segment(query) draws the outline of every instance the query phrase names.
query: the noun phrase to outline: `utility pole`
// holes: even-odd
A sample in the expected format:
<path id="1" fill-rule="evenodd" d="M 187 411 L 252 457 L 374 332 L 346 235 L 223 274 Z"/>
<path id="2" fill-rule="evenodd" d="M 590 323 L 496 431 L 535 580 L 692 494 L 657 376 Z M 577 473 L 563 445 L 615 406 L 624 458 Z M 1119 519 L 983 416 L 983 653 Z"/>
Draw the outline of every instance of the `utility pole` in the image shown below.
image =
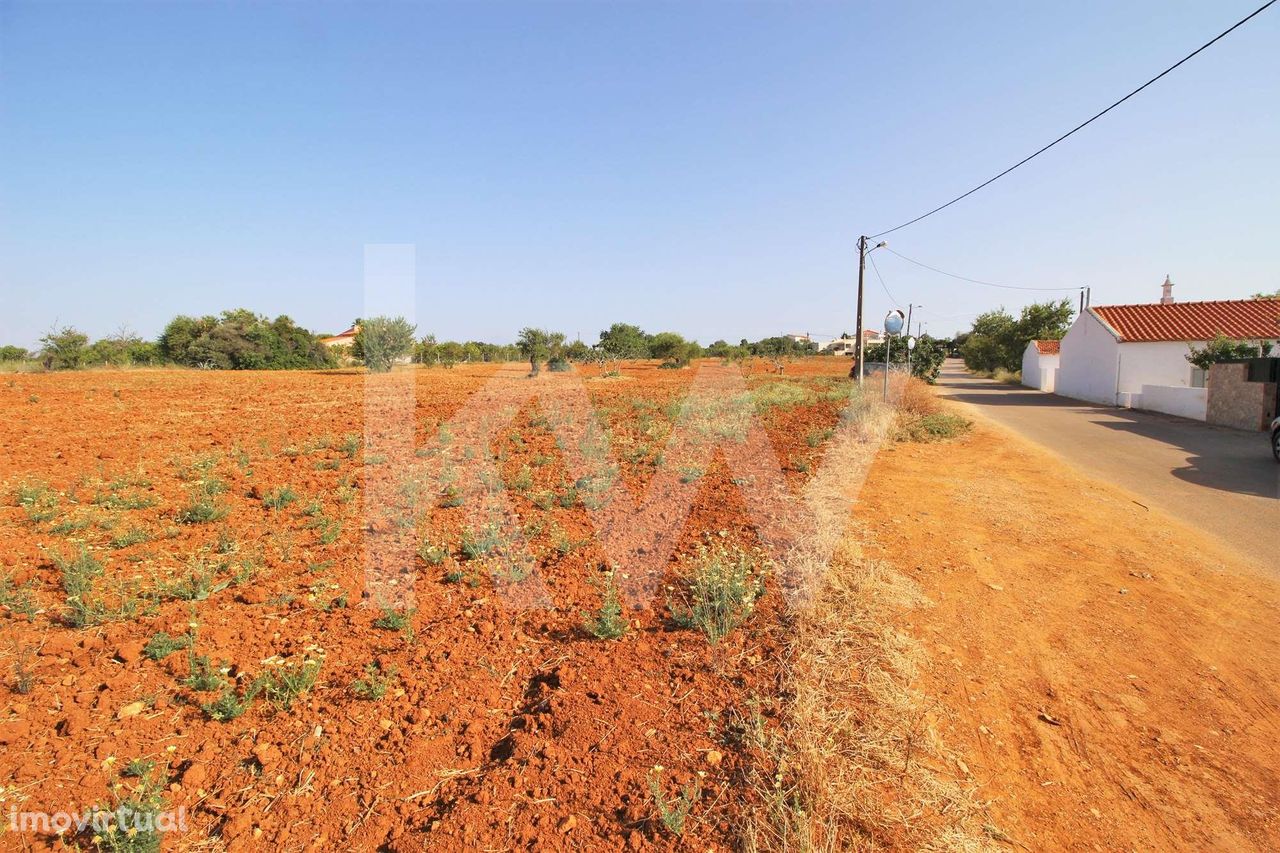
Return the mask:
<path id="1" fill-rule="evenodd" d="M 908 308 L 906 331 L 906 343 L 909 343 L 911 335 L 911 329 L 913 304 L 909 303 Z M 911 376 L 911 360 L 912 352 L 909 346 L 906 355 L 907 375 Z"/>
<path id="2" fill-rule="evenodd" d="M 864 297 L 864 281 L 867 237 L 864 235 L 859 237 L 858 243 L 859 257 L 856 330 L 857 346 L 857 380 L 861 383 L 865 376 L 864 363 L 863 301 Z"/>

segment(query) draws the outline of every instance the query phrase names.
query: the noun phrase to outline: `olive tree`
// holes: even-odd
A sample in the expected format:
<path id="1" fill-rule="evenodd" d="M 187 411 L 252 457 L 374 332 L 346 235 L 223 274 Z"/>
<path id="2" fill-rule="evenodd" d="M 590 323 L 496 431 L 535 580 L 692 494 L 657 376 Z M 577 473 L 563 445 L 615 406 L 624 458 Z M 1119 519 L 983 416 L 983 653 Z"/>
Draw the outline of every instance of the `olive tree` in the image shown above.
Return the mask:
<path id="1" fill-rule="evenodd" d="M 353 341 L 353 356 L 361 360 L 371 372 L 388 372 L 396 360 L 411 352 L 414 348 L 416 327 L 402 317 L 389 317 L 381 316 L 358 321 L 358 330 Z"/>

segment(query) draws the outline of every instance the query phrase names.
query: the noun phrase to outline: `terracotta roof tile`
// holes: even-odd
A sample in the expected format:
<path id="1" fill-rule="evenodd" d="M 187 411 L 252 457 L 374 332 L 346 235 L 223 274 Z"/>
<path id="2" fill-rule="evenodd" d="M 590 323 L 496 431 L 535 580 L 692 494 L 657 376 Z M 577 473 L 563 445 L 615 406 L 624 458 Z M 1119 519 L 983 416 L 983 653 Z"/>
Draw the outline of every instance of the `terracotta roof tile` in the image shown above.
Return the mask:
<path id="1" fill-rule="evenodd" d="M 1038 353 L 1044 355 L 1055 355 L 1060 353 L 1060 340 L 1036 340 L 1035 342 Z"/>
<path id="2" fill-rule="evenodd" d="M 1111 306 L 1095 306 L 1090 309 L 1121 336 L 1124 342 L 1193 341 L 1208 341 L 1220 334 L 1236 339 L 1280 339 L 1280 299 L 1254 299 Z"/>

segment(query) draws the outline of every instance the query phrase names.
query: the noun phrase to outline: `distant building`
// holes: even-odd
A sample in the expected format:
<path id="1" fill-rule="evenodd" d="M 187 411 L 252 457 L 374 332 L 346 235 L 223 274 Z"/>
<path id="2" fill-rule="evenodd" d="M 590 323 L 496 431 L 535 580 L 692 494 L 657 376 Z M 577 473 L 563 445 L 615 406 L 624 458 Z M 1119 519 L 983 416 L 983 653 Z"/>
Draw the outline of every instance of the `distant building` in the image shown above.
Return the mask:
<path id="1" fill-rule="evenodd" d="M 1026 386 L 1050 393 L 1054 392 L 1060 357 L 1060 340 L 1033 340 L 1028 343 L 1023 355 L 1022 368 L 1022 384 Z"/>
<path id="2" fill-rule="evenodd" d="M 797 343 L 809 343 L 811 340 L 809 333 L 791 333 L 784 336 L 792 340 Z"/>
<path id="3" fill-rule="evenodd" d="M 843 336 L 819 346 L 819 352 L 850 357 L 855 356 L 857 352 L 857 337 Z M 866 346 L 882 342 L 882 336 L 880 332 L 872 330 L 864 330 L 863 335 Z"/>
<path id="4" fill-rule="evenodd" d="M 320 343 L 330 347 L 338 346 L 347 347 L 351 346 L 359 330 L 358 326 L 354 325 L 347 330 L 337 335 L 320 338 Z"/>

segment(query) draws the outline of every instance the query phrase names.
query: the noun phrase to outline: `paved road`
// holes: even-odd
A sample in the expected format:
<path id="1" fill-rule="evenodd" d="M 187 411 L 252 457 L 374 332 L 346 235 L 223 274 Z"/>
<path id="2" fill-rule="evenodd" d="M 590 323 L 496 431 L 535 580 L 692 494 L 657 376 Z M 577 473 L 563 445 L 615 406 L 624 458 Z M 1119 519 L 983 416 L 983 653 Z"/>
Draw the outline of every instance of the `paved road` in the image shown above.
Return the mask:
<path id="1" fill-rule="evenodd" d="M 1270 570 L 1280 574 L 1280 466 L 1272 458 L 1265 433 L 1248 433 L 1159 414 L 1100 406 L 971 376 L 957 360 L 946 362 L 938 383 L 945 396 L 976 406 L 981 413 L 1053 451 L 1086 472 L 1127 489 L 1181 520 L 1226 540 Z"/>

